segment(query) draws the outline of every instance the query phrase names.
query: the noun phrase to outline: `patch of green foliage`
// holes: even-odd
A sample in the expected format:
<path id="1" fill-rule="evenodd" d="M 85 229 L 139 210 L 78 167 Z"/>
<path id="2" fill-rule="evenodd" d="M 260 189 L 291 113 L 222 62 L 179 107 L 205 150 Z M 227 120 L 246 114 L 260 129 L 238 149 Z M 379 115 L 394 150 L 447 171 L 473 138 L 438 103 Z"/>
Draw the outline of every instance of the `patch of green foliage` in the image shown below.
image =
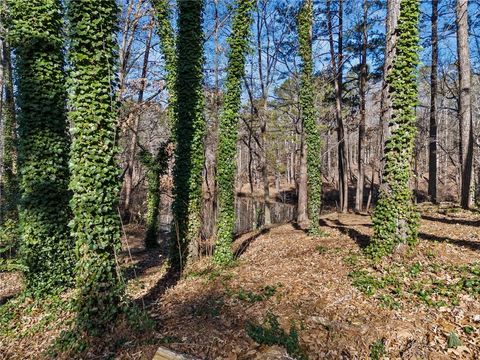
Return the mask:
<path id="1" fill-rule="evenodd" d="M 73 317 L 68 315 L 73 314 L 74 308 L 72 300 L 55 295 L 47 295 L 39 299 L 32 299 L 23 295 L 9 301 L 0 307 L 0 337 L 20 339 L 51 329 L 52 327 L 59 328 L 71 326 Z M 39 320 L 32 323 L 30 318 L 38 316 L 39 312 L 42 316 Z"/>
<path id="2" fill-rule="evenodd" d="M 70 219 L 68 183 L 69 179 L 68 162 L 69 147 L 70 143 L 67 130 L 65 73 L 64 68 L 64 48 L 62 2 L 58 0 L 7 0 L 8 39 L 15 52 L 15 59 L 18 113 L 17 119 L 18 131 L 18 158 L 20 197 L 19 206 L 19 225 L 21 237 L 20 256 L 25 267 L 25 279 L 26 291 L 35 296 L 56 292 L 60 289 L 71 285 L 73 278 L 73 244 L 69 236 L 68 223 Z"/>
<path id="3" fill-rule="evenodd" d="M 315 247 L 316 251 L 320 254 L 325 254 L 328 250 L 328 248 L 322 245 L 319 245 Z"/>
<path id="4" fill-rule="evenodd" d="M 450 332 L 450 333 L 447 338 L 447 347 L 450 348 L 457 348 L 457 347 L 462 345 L 462 343 L 458 336 L 455 332 Z"/>
<path id="5" fill-rule="evenodd" d="M 370 359 L 373 360 L 379 360 L 383 358 L 386 354 L 385 345 L 383 340 L 379 339 L 370 345 Z"/>
<path id="6" fill-rule="evenodd" d="M 15 254 L 20 244 L 18 222 L 10 218 L 3 222 L 0 226 L 0 262 L 5 258 L 12 258 Z"/>
<path id="7" fill-rule="evenodd" d="M 204 146 L 205 124 L 204 113 L 203 64 L 204 60 L 203 47 L 202 14 L 204 6 L 204 0 L 178 0 L 178 7 L 177 66 L 175 89 L 177 104 L 175 112 L 177 117 L 174 126 L 175 148 L 175 161 L 173 173 L 174 186 L 173 190 L 174 200 L 172 209 L 174 218 L 170 251 L 171 265 L 178 269 L 184 266 L 188 257 L 197 257 L 198 244 L 201 228 L 202 194 L 202 175 L 204 163 Z"/>
<path id="8" fill-rule="evenodd" d="M 214 261 L 220 264 L 227 264 L 233 260 L 233 253 L 231 247 L 233 239 L 235 224 L 235 188 L 236 160 L 239 117 L 241 106 L 242 78 L 245 71 L 245 60 L 249 45 L 249 38 L 252 21 L 252 11 L 256 3 L 252 0 L 237 0 L 233 18 L 231 34 L 228 40 L 230 47 L 228 58 L 226 85 L 223 110 L 220 117 L 219 126 L 218 158 L 216 179 L 218 186 L 218 207 L 217 238 L 214 256 Z"/>
<path id="9" fill-rule="evenodd" d="M 115 0 L 73 0 L 68 2 L 69 38 L 69 58 L 71 65 L 69 80 L 69 98 L 72 141 L 70 161 L 71 176 L 70 189 L 73 193 L 71 204 L 74 217 L 71 223 L 71 231 L 76 243 L 77 264 L 75 269 L 78 294 L 76 302 L 78 316 L 77 321 L 79 328 L 88 331 L 97 332 L 112 322 L 120 311 L 120 304 L 124 291 L 124 287 L 116 257 L 121 248 L 120 239 L 120 224 L 117 210 L 120 186 L 119 181 L 119 170 L 116 160 L 118 150 L 116 137 L 117 133 L 117 106 L 115 73 L 117 60 L 116 43 L 118 8 Z"/>
<path id="10" fill-rule="evenodd" d="M 393 310 L 397 310 L 401 308 L 401 303 L 395 299 L 395 297 L 391 295 L 387 294 L 383 294 L 378 297 L 378 299 L 382 305 L 383 306 L 386 308 L 392 309 Z"/>
<path id="11" fill-rule="evenodd" d="M 302 60 L 300 93 L 299 97 L 303 130 L 307 152 L 307 177 L 308 199 L 308 213 L 310 221 L 309 233 L 314 236 L 323 235 L 319 224 L 322 196 L 321 148 L 322 147 L 321 138 L 314 105 L 313 57 L 312 52 L 313 16 L 313 0 L 304 0 L 297 18 L 297 25 L 299 44 L 299 52 Z"/>
<path id="12" fill-rule="evenodd" d="M 360 255 L 356 254 L 349 254 L 343 258 L 344 263 L 347 265 L 352 266 L 356 266 L 360 261 Z"/>
<path id="13" fill-rule="evenodd" d="M 402 243 L 413 245 L 417 242 L 419 219 L 419 214 L 413 201 L 409 183 L 412 176 L 412 163 L 416 132 L 416 106 L 418 101 L 417 76 L 417 71 L 419 47 L 419 0 L 402 0 L 400 4 L 400 13 L 396 32 L 398 37 L 392 68 L 387 75 L 387 80 L 390 86 L 390 94 L 393 106 L 392 117 L 389 121 L 391 133 L 385 143 L 384 156 L 383 182 L 378 202 L 375 209 L 373 217 L 374 234 L 371 243 L 367 249 L 367 253 L 374 258 L 379 258 L 392 252 L 397 244 Z"/>
<path id="14" fill-rule="evenodd" d="M 391 309 L 399 309 L 403 300 L 411 301 L 417 299 L 429 307 L 454 306 L 459 305 L 459 294 L 480 295 L 480 267 L 476 264 L 461 267 L 438 264 L 422 264 L 417 262 L 410 265 L 393 264 L 380 270 L 376 267 L 369 268 L 368 263 L 356 263 L 349 275 L 353 286 L 366 295 L 375 297 L 381 305 Z M 447 272 L 451 280 L 446 280 L 440 277 Z"/>
<path id="15" fill-rule="evenodd" d="M 370 274 L 366 271 L 362 270 L 356 270 L 349 273 L 349 276 L 352 280 L 352 285 L 358 289 L 363 293 L 369 296 L 376 295 L 377 290 L 386 288 L 387 287 L 397 289 L 400 285 L 398 277 L 394 274 L 387 274 L 380 277 Z"/>
<path id="16" fill-rule="evenodd" d="M 257 343 L 271 346 L 274 345 L 278 345 L 284 347 L 287 351 L 289 355 L 299 360 L 306 360 L 308 357 L 301 348 L 299 342 L 298 330 L 292 325 L 288 333 L 281 328 L 277 316 L 271 313 L 268 313 L 265 323 L 262 325 L 248 324 L 246 330 L 248 335 Z"/>
<path id="17" fill-rule="evenodd" d="M 247 302 L 251 304 L 258 302 L 264 301 L 270 298 L 276 294 L 278 286 L 274 285 L 267 285 L 262 288 L 260 292 L 255 292 L 246 290 L 242 288 L 238 289 L 234 294 L 235 297 L 242 301 Z"/>

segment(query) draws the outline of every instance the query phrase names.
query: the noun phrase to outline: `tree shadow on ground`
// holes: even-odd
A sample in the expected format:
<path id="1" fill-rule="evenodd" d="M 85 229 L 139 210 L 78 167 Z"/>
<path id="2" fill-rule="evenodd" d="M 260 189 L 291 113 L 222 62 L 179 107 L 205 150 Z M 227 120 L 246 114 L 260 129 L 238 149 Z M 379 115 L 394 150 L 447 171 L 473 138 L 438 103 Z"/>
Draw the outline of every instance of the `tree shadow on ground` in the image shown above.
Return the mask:
<path id="1" fill-rule="evenodd" d="M 261 236 L 268 233 L 270 230 L 270 228 L 264 228 L 259 231 L 251 236 L 247 238 L 242 241 L 241 242 L 234 251 L 234 257 L 235 261 L 237 259 L 246 252 L 252 243 Z"/>
<path id="2" fill-rule="evenodd" d="M 162 249 L 158 248 L 151 249 L 146 249 L 140 252 L 132 254 L 132 260 L 135 262 L 124 271 L 124 275 L 127 280 L 131 280 L 141 276 L 147 273 L 149 269 L 161 266 L 161 265 L 167 261 L 167 257 L 165 253 Z"/>
<path id="3" fill-rule="evenodd" d="M 361 249 L 366 248 L 370 243 L 370 236 L 359 231 L 355 229 L 351 226 L 345 224 L 338 220 L 332 220 L 320 219 L 320 225 L 322 226 L 331 228 L 339 230 L 342 234 L 346 235 L 356 242 Z M 371 226 L 371 224 L 363 224 L 360 226 Z"/>
<path id="4" fill-rule="evenodd" d="M 446 224 L 450 224 L 455 225 L 455 224 L 469 226 L 473 226 L 477 227 L 480 226 L 480 220 L 468 220 L 464 219 L 446 218 L 439 218 L 431 216 L 426 215 L 422 215 L 421 217 L 422 219 L 434 222 L 438 222 Z"/>
<path id="5" fill-rule="evenodd" d="M 480 250 L 480 242 L 470 241 L 468 240 L 454 239 L 447 237 L 443 237 L 425 233 L 421 232 L 423 233 L 419 233 L 419 237 L 422 239 L 429 241 L 443 243 L 448 243 L 457 246 L 471 249 L 472 250 Z"/>
<path id="6" fill-rule="evenodd" d="M 181 272 L 173 267 L 169 267 L 169 268 L 165 274 L 144 296 L 134 301 L 138 304 L 148 307 L 162 298 L 168 288 L 175 286 L 181 277 Z"/>

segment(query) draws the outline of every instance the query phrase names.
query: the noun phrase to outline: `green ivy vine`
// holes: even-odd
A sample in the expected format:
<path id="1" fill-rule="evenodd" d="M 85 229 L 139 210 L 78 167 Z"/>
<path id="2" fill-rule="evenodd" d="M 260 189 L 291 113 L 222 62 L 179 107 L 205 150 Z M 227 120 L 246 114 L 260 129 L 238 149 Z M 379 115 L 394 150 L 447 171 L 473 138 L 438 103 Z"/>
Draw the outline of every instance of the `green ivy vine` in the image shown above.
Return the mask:
<path id="1" fill-rule="evenodd" d="M 168 115 L 172 125 L 174 126 L 176 118 L 176 98 L 175 87 L 177 76 L 177 60 L 176 51 L 175 34 L 172 26 L 170 20 L 171 13 L 168 0 L 151 0 L 157 25 L 157 33 L 160 39 L 160 49 L 163 54 L 165 60 L 166 78 L 166 87 L 169 93 L 168 106 Z"/>
<path id="2" fill-rule="evenodd" d="M 8 38 L 15 52 L 18 114 L 18 157 L 20 194 L 19 211 L 19 221 L 21 237 L 20 255 L 25 266 L 26 291 L 34 295 L 44 294 L 71 284 L 73 263 L 72 246 L 68 233 L 68 223 L 70 219 L 68 183 L 69 179 L 68 162 L 69 142 L 66 117 L 66 97 L 64 63 L 64 40 L 62 31 L 63 21 L 61 0 L 7 0 L 9 21 Z"/>
<path id="3" fill-rule="evenodd" d="M 383 173 L 383 182 L 378 202 L 373 215 L 374 233 L 371 244 L 367 250 L 372 256 L 377 258 L 392 252 L 395 246 L 400 243 L 406 243 L 412 245 L 417 242 L 419 219 L 419 215 L 415 205 L 412 200 L 412 194 L 409 184 L 412 174 L 412 164 L 415 138 L 416 134 L 416 115 L 415 108 L 418 100 L 417 73 L 419 42 L 419 0 L 402 0 L 400 6 L 400 13 L 397 28 L 398 39 L 392 68 L 386 79 L 389 83 L 393 107 L 392 117 L 390 121 L 391 134 L 385 144 L 385 163 Z"/>
<path id="4" fill-rule="evenodd" d="M 4 34 L 2 34 L 3 42 L 3 47 L 1 50 L 3 54 L 3 62 L 1 65 L 3 69 L 3 80 L 4 78 L 3 90 L 5 95 L 2 111 L 3 133 L 4 150 L 3 153 L 3 169 L 4 171 L 2 184 L 3 188 L 3 201 L 0 210 L 0 225 L 5 221 L 10 220 L 17 223 L 18 217 L 17 205 L 18 203 L 18 184 L 17 171 L 16 132 L 15 103 L 13 91 L 13 77 L 11 63 L 11 51 L 9 46 L 6 42 Z"/>
<path id="5" fill-rule="evenodd" d="M 317 236 L 322 234 L 319 224 L 319 217 L 321 208 L 322 194 L 321 151 L 321 138 L 319 128 L 316 122 L 316 117 L 314 105 L 313 64 L 312 51 L 313 11 L 313 4 L 312 0 L 305 0 L 298 14 L 297 22 L 299 43 L 299 50 L 302 61 L 301 83 L 299 99 L 301 108 L 301 112 L 307 150 L 307 172 L 308 204 L 308 211 L 310 222 L 309 234 Z"/>
<path id="6" fill-rule="evenodd" d="M 156 156 L 153 156 L 147 149 L 142 149 L 139 154 L 140 163 L 146 168 L 147 190 L 147 203 L 146 226 L 145 244 L 146 248 L 152 248 L 157 246 L 158 220 L 160 201 L 160 178 L 165 172 L 167 168 L 169 159 L 168 148 L 168 142 L 161 144 Z"/>
<path id="7" fill-rule="evenodd" d="M 175 88 L 178 106 L 176 108 L 177 120 L 174 125 L 175 143 L 174 190 L 174 201 L 173 206 L 174 222 L 172 232 L 171 249 L 170 253 L 172 266 L 178 268 L 184 266 L 187 258 L 195 257 L 198 250 L 198 240 L 200 236 L 201 228 L 202 194 L 202 175 L 204 163 L 204 137 L 205 133 L 203 81 L 203 64 L 204 60 L 203 49 L 202 12 L 204 5 L 204 0 L 178 0 L 179 11 L 177 43 L 177 74 Z"/>
<path id="8" fill-rule="evenodd" d="M 116 37 L 118 8 L 115 0 L 70 0 L 68 6 L 69 32 L 70 36 L 69 57 L 72 66 L 69 79 L 70 91 L 70 119 L 72 123 L 72 144 L 70 165 L 72 174 L 70 185 L 73 195 L 71 202 L 74 218 L 71 224 L 72 234 L 76 241 L 77 264 L 76 269 L 76 280 L 78 291 L 76 303 L 78 315 L 77 320 L 80 329 L 92 330 L 104 327 L 118 314 L 119 306 L 123 293 L 123 283 L 116 259 L 120 246 L 120 226 L 117 208 L 119 193 L 119 169 L 115 160 L 118 150 L 116 144 L 117 118 L 117 100 L 115 96 L 117 54 L 116 50 Z"/>
<path id="9" fill-rule="evenodd" d="M 255 0 L 237 0 L 235 12 L 232 25 L 231 34 L 228 40 L 230 47 L 227 70 L 226 89 L 224 97 L 224 108 L 219 123 L 219 135 L 217 173 L 219 214 L 216 245 L 214 259 L 217 263 L 226 264 L 233 260 L 231 245 L 233 238 L 235 223 L 235 187 L 236 157 L 239 115 L 241 108 L 242 77 L 244 73 L 245 59 L 249 46 L 249 38 L 252 21 L 252 11 L 255 5 Z"/>

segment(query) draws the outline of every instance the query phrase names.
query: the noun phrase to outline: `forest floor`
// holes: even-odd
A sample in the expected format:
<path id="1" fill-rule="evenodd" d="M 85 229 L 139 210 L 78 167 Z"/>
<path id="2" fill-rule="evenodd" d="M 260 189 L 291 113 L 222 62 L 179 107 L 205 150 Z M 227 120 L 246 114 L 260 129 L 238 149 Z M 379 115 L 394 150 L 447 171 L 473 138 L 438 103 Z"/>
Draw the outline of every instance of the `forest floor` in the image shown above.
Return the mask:
<path id="1" fill-rule="evenodd" d="M 423 205 L 419 244 L 414 249 L 399 247 L 392 256 L 376 263 L 365 257 L 362 251 L 372 232 L 370 217 L 365 215 L 332 213 L 322 216 L 322 223 L 326 236 L 317 238 L 311 237 L 293 225 L 287 224 L 243 235 L 234 243 L 237 259 L 232 266 L 224 269 L 215 268 L 206 257 L 179 276 L 168 272 L 163 251 L 146 252 L 141 248 L 142 230 L 132 227 L 127 229 L 131 257 L 127 251 L 122 261 L 127 269 L 128 292 L 138 305 L 145 308 L 152 319 L 139 332 L 120 322 L 110 333 L 94 340 L 94 346 L 82 354 L 82 358 L 151 359 L 157 347 L 161 346 L 202 359 L 288 359 L 294 358 L 323 359 L 480 359 L 480 214 L 462 211 L 455 207 Z M 69 325 L 73 316 L 66 303 L 67 294 L 49 303 L 37 303 L 27 299 L 14 298 L 0 308 L 0 358 L 17 359 L 38 359 L 52 355 L 52 344 Z M 19 278 L 10 273 L 1 273 L 0 278 L 0 298 L 10 296 L 19 289 Z M 290 357 L 281 349 L 289 349 Z M 59 358 L 69 358 L 60 352 Z"/>

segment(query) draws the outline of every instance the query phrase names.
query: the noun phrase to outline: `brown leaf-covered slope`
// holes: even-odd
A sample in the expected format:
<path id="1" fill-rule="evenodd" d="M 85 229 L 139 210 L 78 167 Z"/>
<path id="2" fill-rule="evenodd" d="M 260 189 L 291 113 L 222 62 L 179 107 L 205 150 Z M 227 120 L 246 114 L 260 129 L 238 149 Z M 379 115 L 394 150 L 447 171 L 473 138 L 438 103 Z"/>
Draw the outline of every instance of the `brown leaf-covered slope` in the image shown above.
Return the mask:
<path id="1" fill-rule="evenodd" d="M 331 213 L 322 217 L 322 226 L 327 235 L 321 238 L 312 238 L 289 223 L 260 233 L 245 234 L 234 243 L 238 258 L 232 267 L 221 269 L 213 267 L 208 259 L 204 259 L 180 276 L 168 273 L 162 251 L 148 253 L 134 248 L 140 235 L 129 237 L 132 255 L 123 259 L 128 266 L 129 292 L 139 305 L 145 307 L 156 322 L 151 332 L 138 335 L 121 333 L 125 339 L 117 347 L 107 346 L 96 354 L 110 353 L 121 359 L 149 359 L 159 345 L 203 359 L 266 359 L 272 356 L 267 346 L 256 343 L 247 335 L 247 324 L 263 324 L 268 314 L 274 314 L 287 333 L 290 328 L 298 329 L 301 347 L 310 359 L 364 359 L 370 356 L 378 345 L 389 359 L 480 359 L 480 322 L 479 283 L 475 265 L 480 262 L 479 215 L 445 208 L 424 208 L 422 212 L 421 240 L 415 250 L 400 246 L 391 257 L 375 264 L 363 256 L 362 251 L 372 231 L 369 216 Z M 0 351 L 21 343 L 16 358 L 34 358 L 26 350 L 28 343 L 42 343 L 37 352 L 47 343 L 42 332 L 24 340 L 0 338 Z M 462 345 L 448 349 L 448 341 L 453 333 L 460 339 Z M 119 341 L 113 334 L 109 342 Z"/>

